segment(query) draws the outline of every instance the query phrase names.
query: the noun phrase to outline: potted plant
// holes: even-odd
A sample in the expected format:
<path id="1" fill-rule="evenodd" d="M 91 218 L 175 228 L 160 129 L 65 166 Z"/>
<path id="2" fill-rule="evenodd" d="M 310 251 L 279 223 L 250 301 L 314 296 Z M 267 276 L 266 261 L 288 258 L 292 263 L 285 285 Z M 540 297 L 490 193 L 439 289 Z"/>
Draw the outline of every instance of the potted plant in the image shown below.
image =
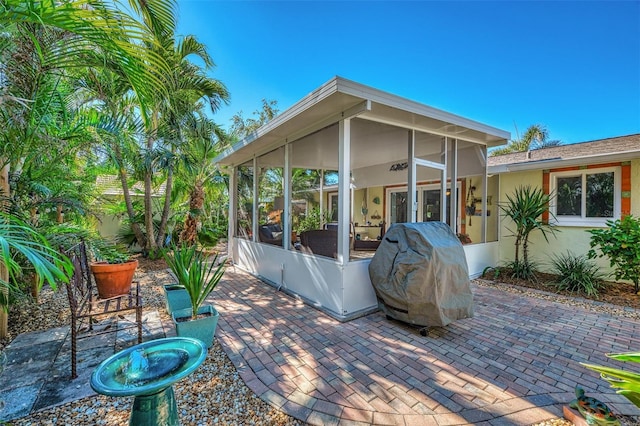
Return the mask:
<path id="1" fill-rule="evenodd" d="M 128 255 L 113 247 L 97 246 L 92 244 L 96 254 L 96 261 L 90 263 L 90 268 L 95 279 L 97 289 L 100 298 L 110 298 L 129 293 L 134 274 L 138 264 L 138 259 L 130 259 Z"/>
<path id="2" fill-rule="evenodd" d="M 190 246 L 174 247 L 172 254 L 164 254 L 164 258 L 177 280 L 177 284 L 183 286 L 188 294 L 190 302 L 190 307 L 173 311 L 172 316 L 178 336 L 192 337 L 202 340 L 208 348 L 212 345 L 219 314 L 212 305 L 203 305 L 207 296 L 214 290 L 224 273 L 224 262 L 218 263 L 218 254 L 211 261 L 201 252 L 197 250 L 196 245 Z"/>
<path id="3" fill-rule="evenodd" d="M 190 299 L 189 294 L 183 286 L 176 283 L 172 283 L 163 285 L 163 289 L 165 297 L 167 314 L 171 315 L 175 311 L 182 309 L 186 309 L 191 307 L 191 303 Z"/>

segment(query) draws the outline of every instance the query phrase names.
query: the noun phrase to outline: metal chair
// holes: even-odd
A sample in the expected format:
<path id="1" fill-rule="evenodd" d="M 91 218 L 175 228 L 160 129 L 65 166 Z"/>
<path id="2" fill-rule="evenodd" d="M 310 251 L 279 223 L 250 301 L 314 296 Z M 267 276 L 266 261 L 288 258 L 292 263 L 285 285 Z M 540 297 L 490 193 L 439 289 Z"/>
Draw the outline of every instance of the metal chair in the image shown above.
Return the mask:
<path id="1" fill-rule="evenodd" d="M 117 331 L 117 327 L 94 332 L 93 325 L 95 316 L 113 314 L 130 311 L 135 311 L 136 315 L 135 325 L 138 333 L 138 343 L 142 343 L 142 309 L 143 305 L 138 281 L 133 281 L 130 293 L 106 299 L 99 299 L 89 265 L 85 242 L 83 241 L 68 250 L 61 250 L 71 261 L 73 265 L 73 272 L 66 286 L 71 314 L 71 379 L 77 378 L 77 340 L 88 337 Z"/>

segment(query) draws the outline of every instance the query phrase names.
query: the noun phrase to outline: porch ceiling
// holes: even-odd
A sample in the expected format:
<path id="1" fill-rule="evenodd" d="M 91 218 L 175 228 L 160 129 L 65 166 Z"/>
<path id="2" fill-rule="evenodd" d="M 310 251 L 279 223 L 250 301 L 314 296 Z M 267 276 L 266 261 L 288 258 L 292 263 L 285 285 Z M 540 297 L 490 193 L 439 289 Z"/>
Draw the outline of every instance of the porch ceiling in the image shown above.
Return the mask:
<path id="1" fill-rule="evenodd" d="M 218 156 L 213 161 L 222 165 L 236 165 L 244 163 L 256 155 L 260 155 L 285 144 L 305 137 L 316 139 L 314 145 L 334 147 L 321 155 L 308 157 L 314 159 L 314 166 L 330 168 L 330 164 L 337 164 L 337 126 L 331 126 L 343 118 L 356 116 L 362 119 L 353 121 L 351 140 L 353 153 L 359 152 L 357 164 L 352 163 L 352 167 L 380 163 L 373 158 L 389 160 L 396 158 L 406 158 L 407 128 L 419 131 L 418 137 L 432 139 L 435 152 L 440 150 L 439 137 L 446 136 L 485 145 L 489 147 L 505 144 L 510 137 L 509 133 L 483 124 L 341 78 L 335 77 L 249 136 Z M 293 167 L 303 167 L 299 164 Z"/>

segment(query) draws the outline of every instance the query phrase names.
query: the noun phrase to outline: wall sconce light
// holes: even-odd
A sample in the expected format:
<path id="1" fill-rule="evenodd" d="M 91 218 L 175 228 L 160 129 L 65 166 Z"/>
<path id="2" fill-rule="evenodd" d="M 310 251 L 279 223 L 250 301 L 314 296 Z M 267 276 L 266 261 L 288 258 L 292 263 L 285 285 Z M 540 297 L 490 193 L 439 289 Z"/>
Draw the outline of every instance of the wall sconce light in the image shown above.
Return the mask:
<path id="1" fill-rule="evenodd" d="M 402 163 L 398 163 L 394 164 L 390 167 L 389 171 L 400 171 L 404 170 L 408 168 L 408 162 L 404 162 Z"/>

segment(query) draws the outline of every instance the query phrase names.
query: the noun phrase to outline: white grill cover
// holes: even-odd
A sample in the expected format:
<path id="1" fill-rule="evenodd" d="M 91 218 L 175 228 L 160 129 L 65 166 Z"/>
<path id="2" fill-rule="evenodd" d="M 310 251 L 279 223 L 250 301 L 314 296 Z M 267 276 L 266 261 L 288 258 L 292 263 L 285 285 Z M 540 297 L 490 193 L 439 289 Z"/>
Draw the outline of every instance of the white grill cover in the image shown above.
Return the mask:
<path id="1" fill-rule="evenodd" d="M 369 266 L 370 277 L 377 296 L 380 309 L 387 315 L 410 324 L 422 326 L 445 326 L 458 319 L 473 317 L 473 296 L 471 290 L 465 253 L 461 243 L 449 226 L 442 222 L 424 222 L 422 223 L 411 223 L 393 224 L 386 233 Z"/>

